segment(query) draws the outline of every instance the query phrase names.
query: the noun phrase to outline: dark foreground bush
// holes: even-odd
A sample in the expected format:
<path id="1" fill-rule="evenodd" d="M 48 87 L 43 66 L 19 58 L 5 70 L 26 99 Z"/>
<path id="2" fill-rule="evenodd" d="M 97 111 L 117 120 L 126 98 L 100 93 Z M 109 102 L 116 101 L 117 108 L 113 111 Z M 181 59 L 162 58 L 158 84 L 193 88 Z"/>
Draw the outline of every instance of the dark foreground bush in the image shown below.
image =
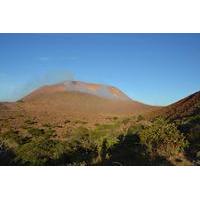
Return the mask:
<path id="1" fill-rule="evenodd" d="M 179 129 L 182 131 L 189 142 L 189 145 L 187 149 L 186 150 L 187 155 L 190 160 L 194 162 L 198 165 L 200 165 L 200 128 L 200 114 L 199 114 L 183 119 L 179 125 Z"/>
<path id="2" fill-rule="evenodd" d="M 183 152 L 184 148 L 187 146 L 187 142 L 185 138 L 181 132 L 179 131 L 174 123 L 170 123 L 167 121 L 161 118 L 159 118 L 154 121 L 151 125 L 143 130 L 140 135 L 141 141 L 142 144 L 146 145 L 148 151 L 151 155 L 152 156 L 158 156 L 156 155 L 163 156 L 168 158 L 171 156 L 175 155 L 180 152 Z"/>
<path id="3" fill-rule="evenodd" d="M 53 165 L 53 160 L 57 160 L 63 152 L 63 147 L 58 141 L 50 140 L 52 139 L 47 139 L 43 137 L 32 139 L 31 142 L 19 146 L 16 151 L 16 161 L 21 164 L 24 165 L 48 165 L 52 163 Z"/>

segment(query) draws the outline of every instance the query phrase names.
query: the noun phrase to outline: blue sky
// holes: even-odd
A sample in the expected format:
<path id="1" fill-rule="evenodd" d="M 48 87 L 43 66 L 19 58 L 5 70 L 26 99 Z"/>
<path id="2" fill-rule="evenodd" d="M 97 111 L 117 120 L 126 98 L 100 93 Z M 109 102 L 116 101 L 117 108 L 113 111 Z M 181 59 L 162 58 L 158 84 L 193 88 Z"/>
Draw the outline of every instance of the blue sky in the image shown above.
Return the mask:
<path id="1" fill-rule="evenodd" d="M 133 99 L 154 105 L 167 105 L 193 93 L 200 90 L 200 34 L 0 34 L 0 101 L 13 101 L 20 98 L 34 89 L 45 84 L 52 84 L 71 79 L 92 82 L 102 83 L 116 86 L 129 95 Z"/>

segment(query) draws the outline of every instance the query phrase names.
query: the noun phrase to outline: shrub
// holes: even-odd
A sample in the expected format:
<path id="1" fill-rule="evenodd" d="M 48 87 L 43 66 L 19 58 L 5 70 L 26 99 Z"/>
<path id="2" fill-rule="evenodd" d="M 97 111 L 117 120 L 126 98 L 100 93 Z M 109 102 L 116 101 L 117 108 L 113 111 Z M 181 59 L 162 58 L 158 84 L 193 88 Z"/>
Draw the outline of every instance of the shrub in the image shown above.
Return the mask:
<path id="1" fill-rule="evenodd" d="M 14 149 L 18 147 L 17 146 L 24 143 L 26 139 L 25 137 L 20 136 L 19 132 L 17 131 L 11 130 L 7 132 L 5 132 L 5 133 L 1 135 L 0 140 L 6 147 L 10 149 Z"/>
<path id="2" fill-rule="evenodd" d="M 127 134 L 125 135 L 119 135 L 117 139 L 117 142 L 111 146 L 108 150 L 109 154 L 109 158 L 110 165 L 135 165 L 147 165 L 149 162 L 148 158 L 148 154 L 146 151 L 145 145 L 143 145 L 140 143 L 140 139 L 138 135 L 139 134 Z"/>
<path id="3" fill-rule="evenodd" d="M 113 117 L 113 120 L 118 120 L 118 117 Z"/>
<path id="4" fill-rule="evenodd" d="M 145 119 L 144 118 L 142 115 L 141 116 L 140 114 L 137 118 L 138 123 L 139 122 Z"/>
<path id="5" fill-rule="evenodd" d="M 30 119 L 27 120 L 23 123 L 30 125 L 38 124 L 37 123 L 37 122 Z"/>
<path id="6" fill-rule="evenodd" d="M 20 162 L 23 165 L 46 165 L 50 163 L 53 160 L 59 159 L 60 155 L 63 153 L 63 149 L 60 143 L 54 140 L 47 139 L 44 137 L 37 137 L 39 138 L 35 138 L 30 142 L 20 146 L 19 147 L 16 152 L 17 158 L 16 156 L 16 161 Z"/>
<path id="7" fill-rule="evenodd" d="M 69 120 L 65 120 L 64 123 L 67 124 L 72 122 Z"/>
<path id="8" fill-rule="evenodd" d="M 82 127 L 77 128 L 68 140 L 68 145 L 67 143 L 68 149 L 69 163 L 67 164 L 80 165 L 91 165 L 98 155 L 97 146 L 93 140 L 91 136 L 91 132 L 86 128 Z"/>
<path id="9" fill-rule="evenodd" d="M 144 128 L 144 126 L 139 124 L 139 125 L 130 126 L 128 129 L 127 133 L 130 134 L 137 134 L 141 132 Z"/>
<path id="10" fill-rule="evenodd" d="M 0 166 L 7 166 L 16 164 L 14 163 L 14 159 L 15 155 L 13 151 L 4 144 L 4 142 L 0 141 Z"/>
<path id="11" fill-rule="evenodd" d="M 128 118 L 126 118 L 122 120 L 122 124 L 127 125 L 130 121 L 132 119 Z"/>
<path id="12" fill-rule="evenodd" d="M 158 156 L 156 155 L 162 156 L 169 157 L 182 151 L 187 146 L 187 142 L 186 142 L 184 137 L 177 128 L 175 124 L 169 122 L 161 118 L 158 118 L 148 127 L 143 130 L 140 135 L 141 141 L 144 145 L 146 145 L 149 152 L 152 156 Z"/>
<path id="13" fill-rule="evenodd" d="M 50 123 L 47 123 L 43 124 L 43 127 L 51 128 L 51 124 Z"/>

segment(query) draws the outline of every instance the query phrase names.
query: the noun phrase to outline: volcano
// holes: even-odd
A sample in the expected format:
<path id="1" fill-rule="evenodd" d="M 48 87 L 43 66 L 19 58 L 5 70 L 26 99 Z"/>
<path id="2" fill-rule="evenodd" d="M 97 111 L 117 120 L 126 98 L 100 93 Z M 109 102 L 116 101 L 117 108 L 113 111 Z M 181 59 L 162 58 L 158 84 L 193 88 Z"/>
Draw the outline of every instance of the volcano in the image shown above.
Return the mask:
<path id="1" fill-rule="evenodd" d="M 130 98 L 124 93 L 119 89 L 115 87 L 101 84 L 81 82 L 82 81 L 66 81 L 61 83 L 53 85 L 44 86 L 34 91 L 22 99 L 23 103 L 23 107 L 26 111 L 26 113 L 30 113 L 30 115 L 35 115 L 46 118 L 53 116 L 57 119 L 66 116 L 75 118 L 96 119 L 103 116 L 120 116 L 135 115 L 144 113 L 156 108 L 151 106 L 135 101 Z"/>
<path id="2" fill-rule="evenodd" d="M 147 105 L 133 100 L 124 93 L 119 89 L 113 86 L 103 85 L 104 84 L 89 83 L 78 81 L 66 81 L 61 83 L 53 85 L 47 85 L 39 88 L 29 94 L 20 100 L 16 102 L 12 103 L 6 103 L 1 106 L 2 108 L 0 114 L 4 118 L 16 118 L 14 126 L 20 126 L 25 119 L 34 119 L 38 122 L 42 124 L 52 123 L 59 124 L 63 124 L 65 120 L 75 121 L 79 120 L 88 122 L 88 124 L 102 123 L 107 122 L 107 118 L 118 118 L 132 116 L 146 113 L 157 109 L 157 107 Z"/>
<path id="3" fill-rule="evenodd" d="M 92 83 L 88 83 L 79 81 L 66 81 L 64 82 L 59 84 L 47 86 L 42 87 L 38 89 L 23 99 L 25 100 L 29 100 L 34 98 L 38 96 L 39 95 L 47 94 L 51 94 L 61 92 L 65 93 L 66 92 L 76 92 L 92 95 L 103 98 L 113 100 L 117 100 L 130 101 L 131 99 L 125 94 L 121 91 L 115 87 L 106 85 Z"/>

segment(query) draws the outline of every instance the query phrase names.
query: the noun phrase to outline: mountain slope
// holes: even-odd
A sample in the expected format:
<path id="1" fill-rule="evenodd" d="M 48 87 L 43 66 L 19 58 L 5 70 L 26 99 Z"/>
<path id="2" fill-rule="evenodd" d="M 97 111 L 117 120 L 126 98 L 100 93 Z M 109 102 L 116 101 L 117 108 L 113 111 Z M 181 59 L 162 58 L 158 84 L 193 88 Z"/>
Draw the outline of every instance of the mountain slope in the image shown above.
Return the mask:
<path id="1" fill-rule="evenodd" d="M 82 123 L 93 126 L 99 123 L 110 123 L 111 119 L 143 114 L 159 108 L 140 103 L 131 99 L 121 91 L 115 87 L 97 84 L 86 83 L 77 81 L 69 82 L 69 81 L 58 84 L 46 86 L 40 88 L 34 91 L 17 102 L 11 103 L 3 103 L 0 107 L 0 124 L 3 129 L 10 128 L 18 129 L 28 123 L 28 125 L 33 124 L 38 127 L 41 127 L 45 124 L 52 124 L 57 127 L 63 127 L 63 131 L 67 130 L 68 126 L 74 127 L 76 125 L 81 125 Z"/>
<path id="2" fill-rule="evenodd" d="M 192 116 L 199 115 L 200 113 L 200 91 L 199 91 L 173 104 L 163 108 L 159 110 L 154 112 L 154 115 L 157 116 L 161 115 L 172 120 L 183 119 L 183 118 Z"/>
<path id="3" fill-rule="evenodd" d="M 75 117 L 83 116 L 87 118 L 103 115 L 129 115 L 140 114 L 148 111 L 155 108 L 132 100 L 126 95 L 118 89 L 114 87 L 96 84 L 85 83 L 83 82 L 73 81 L 71 82 L 65 82 L 60 84 L 42 87 L 23 98 L 24 107 L 27 112 L 42 114 L 45 113 L 57 115 L 67 115 Z"/>

